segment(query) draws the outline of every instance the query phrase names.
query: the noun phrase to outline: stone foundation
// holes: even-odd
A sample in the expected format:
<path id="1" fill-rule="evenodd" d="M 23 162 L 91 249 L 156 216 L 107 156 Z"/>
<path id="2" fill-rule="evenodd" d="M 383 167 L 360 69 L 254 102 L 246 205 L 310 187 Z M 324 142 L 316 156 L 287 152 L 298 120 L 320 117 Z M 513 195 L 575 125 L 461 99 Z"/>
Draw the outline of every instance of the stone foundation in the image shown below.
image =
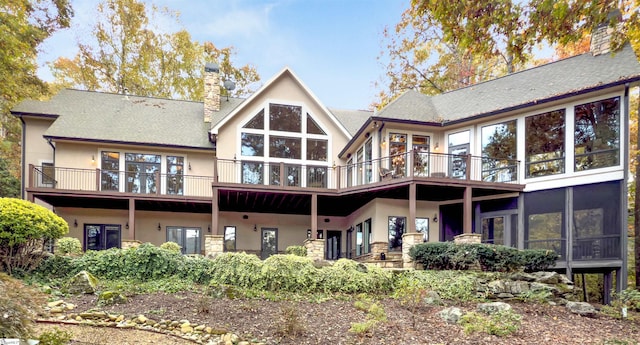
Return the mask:
<path id="1" fill-rule="evenodd" d="M 142 242 L 138 240 L 121 240 L 121 249 L 126 249 L 139 247 L 138 246 L 143 243 Z"/>
<path id="2" fill-rule="evenodd" d="M 386 257 L 387 256 L 388 250 L 388 243 L 386 242 L 375 242 L 371 243 L 371 259 L 376 260 L 381 260 L 381 253 L 385 253 Z"/>
<path id="3" fill-rule="evenodd" d="M 481 234 L 469 233 L 463 233 L 465 234 L 458 235 L 454 237 L 454 243 L 457 244 L 480 244 L 481 242 Z"/>
<path id="4" fill-rule="evenodd" d="M 325 239 L 306 239 L 303 244 L 307 251 L 307 257 L 308 257 L 314 260 L 324 260 L 325 252 Z"/>
<path id="5" fill-rule="evenodd" d="M 224 249 L 224 235 L 205 235 L 205 248 L 204 255 L 210 258 L 214 257 L 219 254 L 223 253 Z"/>
<path id="6" fill-rule="evenodd" d="M 423 233 L 405 233 L 402 237 L 402 268 L 415 268 L 415 263 L 412 259 L 409 254 L 410 249 L 417 244 L 423 243 Z"/>

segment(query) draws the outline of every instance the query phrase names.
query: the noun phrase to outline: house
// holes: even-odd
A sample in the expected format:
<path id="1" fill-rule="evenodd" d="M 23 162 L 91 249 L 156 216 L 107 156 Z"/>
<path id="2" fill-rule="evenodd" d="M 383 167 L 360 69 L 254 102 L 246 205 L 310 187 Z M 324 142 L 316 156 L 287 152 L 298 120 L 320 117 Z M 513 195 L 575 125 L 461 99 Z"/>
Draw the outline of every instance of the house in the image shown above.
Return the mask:
<path id="1" fill-rule="evenodd" d="M 606 48 L 519 72 L 501 78 L 435 96 L 409 91 L 378 112 L 328 109 L 288 67 L 283 69 L 247 99 L 221 97 L 218 67 L 209 63 L 205 68 L 205 101 L 195 102 L 65 89 L 47 101 L 24 101 L 11 111 L 23 122 L 24 198 L 49 205 L 70 224 L 70 235 L 79 238 L 87 251 L 126 246 L 134 242 L 178 242 L 185 254 L 245 251 L 266 257 L 291 245 L 307 245 L 312 254 L 330 259 L 346 257 L 387 266 L 405 266 L 408 247 L 424 241 L 479 241 L 523 248 L 543 248 L 556 251 L 560 257 L 556 269 L 571 273 L 587 272 L 604 274 L 609 288 L 615 275 L 617 289 L 626 286 L 626 223 L 629 138 L 629 89 L 640 82 L 640 66 L 629 45 L 612 55 Z"/>

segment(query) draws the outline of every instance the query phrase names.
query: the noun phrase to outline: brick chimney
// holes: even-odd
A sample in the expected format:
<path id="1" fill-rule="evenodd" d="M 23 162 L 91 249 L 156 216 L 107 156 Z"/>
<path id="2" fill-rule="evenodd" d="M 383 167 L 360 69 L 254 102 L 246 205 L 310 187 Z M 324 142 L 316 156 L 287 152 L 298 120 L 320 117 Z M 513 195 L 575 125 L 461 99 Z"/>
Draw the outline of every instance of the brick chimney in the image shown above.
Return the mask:
<path id="1" fill-rule="evenodd" d="M 611 21 L 615 20 L 619 25 L 622 18 L 621 13 L 618 9 L 611 11 L 604 22 L 600 23 L 592 33 L 590 45 L 590 50 L 593 56 L 609 53 L 611 50 L 611 42 L 612 36 L 614 32 L 614 28 L 610 26 Z"/>
<path id="2" fill-rule="evenodd" d="M 205 63 L 204 84 L 204 122 L 211 122 L 214 113 L 220 111 L 220 83 L 219 66 L 214 63 Z"/>

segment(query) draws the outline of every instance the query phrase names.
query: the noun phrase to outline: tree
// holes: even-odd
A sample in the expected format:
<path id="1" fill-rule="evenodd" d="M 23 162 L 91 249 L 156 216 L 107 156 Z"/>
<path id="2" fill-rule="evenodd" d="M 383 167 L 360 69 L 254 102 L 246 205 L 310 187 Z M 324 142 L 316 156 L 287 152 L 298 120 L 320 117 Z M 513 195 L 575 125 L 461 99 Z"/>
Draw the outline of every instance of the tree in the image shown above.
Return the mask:
<path id="1" fill-rule="evenodd" d="M 0 198 L 0 268 L 10 274 L 17 269 L 28 270 L 35 268 L 40 261 L 41 257 L 35 254 L 43 249 L 43 241 L 57 239 L 69 232 L 68 224 L 62 218 L 45 208 L 28 201 L 11 198 Z"/>
<path id="2" fill-rule="evenodd" d="M 68 27 L 73 13 L 68 0 L 0 0 L 0 56 L 0 120 L 0 156 L 5 158 L 8 165 L 7 170 L 18 179 L 20 175 L 20 125 L 18 120 L 9 114 L 9 109 L 22 100 L 29 98 L 38 98 L 48 93 L 47 85 L 36 76 L 37 67 L 36 58 L 40 44 L 57 30 Z"/>
<path id="3" fill-rule="evenodd" d="M 159 16 L 163 16 L 170 21 L 178 22 L 178 15 L 166 9 L 160 9 L 154 6 L 147 8 L 146 4 L 138 0 L 105 0 L 98 5 L 98 18 L 93 31 L 93 42 L 78 42 L 78 54 L 72 58 L 60 57 L 50 65 L 57 82 L 63 86 L 118 93 L 129 93 L 137 95 L 195 100 L 202 100 L 204 96 L 204 87 L 202 75 L 205 61 L 217 61 L 221 67 L 222 80 L 235 80 L 237 87 L 232 94 L 240 95 L 252 92 L 251 85 L 260 78 L 254 67 L 247 65 L 240 68 L 232 67 L 231 56 L 234 52 L 232 47 L 217 49 L 210 41 L 203 44 L 193 41 L 189 33 L 183 29 L 169 34 L 154 26 Z"/>
<path id="4" fill-rule="evenodd" d="M 11 173 L 8 169 L 9 168 L 6 159 L 0 157 L 0 197 L 12 197 L 16 198 L 20 196 L 20 180 Z"/>

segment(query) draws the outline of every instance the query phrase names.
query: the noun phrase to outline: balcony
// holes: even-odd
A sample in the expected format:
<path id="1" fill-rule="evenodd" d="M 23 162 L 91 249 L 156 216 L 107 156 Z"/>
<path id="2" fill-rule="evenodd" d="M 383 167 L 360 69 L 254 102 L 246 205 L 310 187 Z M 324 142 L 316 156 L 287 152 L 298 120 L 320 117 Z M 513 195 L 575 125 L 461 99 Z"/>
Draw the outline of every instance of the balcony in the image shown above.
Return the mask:
<path id="1" fill-rule="evenodd" d="M 139 195 L 180 196 L 212 198 L 212 183 L 227 184 L 265 185 L 283 189 L 296 188 L 331 190 L 345 189 L 373 184 L 383 184 L 410 179 L 425 180 L 436 184 L 453 180 L 462 181 L 474 181 L 483 183 L 518 184 L 518 161 L 496 159 L 466 155 L 454 155 L 411 151 L 399 155 L 342 166 L 303 165 L 290 163 L 270 163 L 259 161 L 214 159 L 214 167 L 212 176 L 199 176 L 179 174 L 165 174 L 158 171 L 118 171 L 95 169 L 78 169 L 74 168 L 29 166 L 28 188 L 113 193 L 127 193 Z"/>

